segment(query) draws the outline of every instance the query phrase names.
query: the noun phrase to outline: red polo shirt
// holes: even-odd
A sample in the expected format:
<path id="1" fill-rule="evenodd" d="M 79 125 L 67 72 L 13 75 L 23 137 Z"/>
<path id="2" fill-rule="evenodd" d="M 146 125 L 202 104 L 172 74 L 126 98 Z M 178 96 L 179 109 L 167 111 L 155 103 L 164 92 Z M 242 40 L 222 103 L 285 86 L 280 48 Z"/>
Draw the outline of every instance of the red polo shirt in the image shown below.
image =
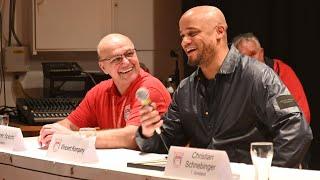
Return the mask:
<path id="1" fill-rule="evenodd" d="M 133 125 L 140 126 L 140 116 L 139 111 L 141 108 L 140 102 L 135 98 L 135 94 L 138 88 L 143 87 L 147 88 L 149 91 L 150 99 L 156 103 L 158 112 L 162 114 L 167 111 L 167 109 L 171 101 L 170 95 L 162 83 L 156 78 L 142 70 L 141 70 L 139 75 L 135 81 L 130 86 L 125 93 L 121 96 L 116 87 L 112 79 L 107 80 L 100 83 L 91 89 L 79 105 L 68 117 L 71 122 L 80 128 L 83 127 L 99 127 L 102 129 L 121 128 L 127 125 Z"/>

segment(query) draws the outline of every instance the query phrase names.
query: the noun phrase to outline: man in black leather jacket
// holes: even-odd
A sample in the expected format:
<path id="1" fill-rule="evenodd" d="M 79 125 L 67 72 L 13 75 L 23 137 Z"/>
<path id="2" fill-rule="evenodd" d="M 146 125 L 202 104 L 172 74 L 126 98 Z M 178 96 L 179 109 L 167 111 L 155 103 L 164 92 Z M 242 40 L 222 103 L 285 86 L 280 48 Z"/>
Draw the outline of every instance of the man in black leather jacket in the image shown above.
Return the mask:
<path id="1" fill-rule="evenodd" d="M 223 13 L 218 9 L 212 6 L 200 6 L 191 9 L 184 13 L 179 21 L 180 33 L 182 40 L 181 44 L 188 57 L 188 64 L 199 66 L 197 70 L 191 75 L 182 81 L 173 96 L 173 101 L 164 117 L 160 117 L 155 109 L 155 104 L 144 107 L 141 111 L 141 126 L 136 134 L 136 142 L 142 151 L 163 153 L 167 151 L 162 143 L 159 135 L 155 133 L 155 129 L 161 127 L 161 135 L 168 146 L 173 145 L 184 146 L 188 144 L 193 147 L 216 149 L 226 151 L 231 161 L 236 162 L 251 163 L 250 152 L 250 143 L 257 141 L 271 141 L 274 145 L 274 155 L 272 164 L 276 166 L 297 167 L 301 162 L 312 140 L 312 133 L 301 112 L 288 90 L 271 68 L 248 57 L 240 54 L 237 49 L 232 46 L 229 51 L 227 43 L 227 25 Z"/>

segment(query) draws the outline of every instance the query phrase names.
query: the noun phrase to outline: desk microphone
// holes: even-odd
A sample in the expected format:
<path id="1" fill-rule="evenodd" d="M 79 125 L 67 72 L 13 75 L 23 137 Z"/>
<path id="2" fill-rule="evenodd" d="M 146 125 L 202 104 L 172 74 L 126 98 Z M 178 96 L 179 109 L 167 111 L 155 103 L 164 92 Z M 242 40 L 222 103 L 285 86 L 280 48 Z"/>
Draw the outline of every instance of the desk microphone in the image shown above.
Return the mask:
<path id="1" fill-rule="evenodd" d="M 144 87 L 140 87 L 136 92 L 136 99 L 137 99 L 141 102 L 142 106 L 146 106 L 150 105 L 152 101 L 151 100 L 149 96 L 149 90 Z M 156 128 L 155 130 L 158 135 L 159 135 L 161 140 L 165 147 L 167 151 L 168 153 L 169 151 L 169 150 L 161 134 L 161 130 L 160 128 Z"/>

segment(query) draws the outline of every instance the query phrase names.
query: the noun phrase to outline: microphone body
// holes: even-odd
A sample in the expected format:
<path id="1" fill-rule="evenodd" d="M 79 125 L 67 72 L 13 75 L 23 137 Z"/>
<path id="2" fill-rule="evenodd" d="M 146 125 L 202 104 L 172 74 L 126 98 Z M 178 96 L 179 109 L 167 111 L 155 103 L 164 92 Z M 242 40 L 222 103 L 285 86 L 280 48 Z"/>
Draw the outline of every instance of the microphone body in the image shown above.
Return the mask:
<path id="1" fill-rule="evenodd" d="M 136 92 L 136 98 L 140 101 L 143 106 L 149 106 L 152 102 L 149 96 L 149 90 L 144 87 L 140 87 Z M 161 140 L 164 145 L 164 146 L 168 153 L 169 152 L 168 145 L 167 147 L 166 141 L 165 143 L 163 136 L 162 138 L 161 130 L 160 128 L 156 128 L 155 130 L 156 132 L 159 136 Z"/>
<path id="2" fill-rule="evenodd" d="M 136 92 L 136 98 L 141 102 L 142 106 L 149 106 L 152 102 L 150 98 L 148 89 L 144 88 L 145 87 L 140 87 Z M 155 130 L 157 134 L 161 134 L 161 132 L 160 128 L 156 128 Z"/>

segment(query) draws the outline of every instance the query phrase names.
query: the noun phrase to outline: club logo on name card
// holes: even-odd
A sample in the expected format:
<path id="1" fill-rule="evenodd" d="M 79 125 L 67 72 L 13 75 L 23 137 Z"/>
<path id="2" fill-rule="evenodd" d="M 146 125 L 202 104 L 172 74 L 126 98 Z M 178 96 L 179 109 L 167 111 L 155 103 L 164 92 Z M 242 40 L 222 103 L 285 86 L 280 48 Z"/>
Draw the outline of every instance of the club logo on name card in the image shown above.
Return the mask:
<path id="1" fill-rule="evenodd" d="M 174 155 L 172 163 L 173 161 L 173 167 L 178 168 L 180 168 L 182 163 L 184 153 L 182 152 L 174 152 Z"/>
<path id="2" fill-rule="evenodd" d="M 54 134 L 50 143 L 49 146 L 47 153 L 47 157 L 54 159 L 64 160 L 74 162 L 87 163 L 96 162 L 99 160 L 98 159 L 95 147 L 95 136 L 85 137 L 87 136 L 81 136 L 78 134 L 67 135 L 63 134 Z"/>
<path id="3" fill-rule="evenodd" d="M 221 180 L 219 179 L 227 180 L 231 180 L 232 176 L 230 164 L 229 159 L 225 151 L 222 151 L 206 149 L 195 148 L 183 147 L 171 146 L 170 148 L 166 166 L 165 167 L 165 175 L 168 176 L 204 180 L 210 179 L 211 180 Z"/>
<path id="4" fill-rule="evenodd" d="M 53 146 L 53 152 L 57 152 L 60 148 L 61 143 L 62 139 L 60 137 L 58 140 L 57 138 Z"/>

